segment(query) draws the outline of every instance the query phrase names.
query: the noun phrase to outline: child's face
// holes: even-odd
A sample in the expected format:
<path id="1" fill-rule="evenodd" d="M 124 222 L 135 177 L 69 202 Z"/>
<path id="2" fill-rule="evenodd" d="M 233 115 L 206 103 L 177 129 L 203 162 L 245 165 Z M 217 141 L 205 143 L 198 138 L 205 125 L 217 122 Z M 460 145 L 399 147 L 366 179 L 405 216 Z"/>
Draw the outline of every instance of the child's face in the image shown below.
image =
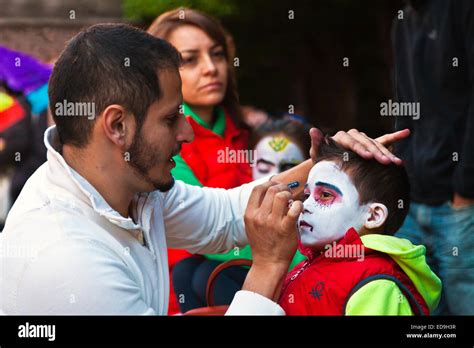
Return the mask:
<path id="1" fill-rule="evenodd" d="M 255 148 L 256 152 L 256 165 L 252 167 L 253 173 L 253 179 L 255 180 L 271 174 L 277 174 L 290 168 L 302 162 L 305 158 L 299 146 L 283 135 L 273 135 L 262 138 L 257 144 Z"/>
<path id="2" fill-rule="evenodd" d="M 321 161 L 316 164 L 310 172 L 307 183 L 305 187 L 305 195 L 308 198 L 303 202 L 304 210 L 299 218 L 298 225 L 302 244 L 313 249 L 321 249 L 326 245 L 338 240 L 344 236 L 348 229 L 352 227 L 358 231 L 362 228 L 369 212 L 369 205 L 360 205 L 358 192 L 347 174 L 338 167 L 334 162 L 326 161 Z"/>

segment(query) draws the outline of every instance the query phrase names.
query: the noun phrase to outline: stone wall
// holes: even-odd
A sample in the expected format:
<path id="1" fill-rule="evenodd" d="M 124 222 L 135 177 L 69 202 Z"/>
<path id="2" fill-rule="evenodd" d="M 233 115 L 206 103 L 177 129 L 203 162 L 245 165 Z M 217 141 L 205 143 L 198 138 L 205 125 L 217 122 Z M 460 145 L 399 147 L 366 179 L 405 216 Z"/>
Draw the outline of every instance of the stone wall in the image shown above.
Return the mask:
<path id="1" fill-rule="evenodd" d="M 66 42 L 82 28 L 101 22 L 120 22 L 122 17 L 121 0 L 4 0 L 0 0 L 0 45 L 4 45 L 10 48 L 31 54 L 46 62 L 52 62 L 61 52 Z"/>

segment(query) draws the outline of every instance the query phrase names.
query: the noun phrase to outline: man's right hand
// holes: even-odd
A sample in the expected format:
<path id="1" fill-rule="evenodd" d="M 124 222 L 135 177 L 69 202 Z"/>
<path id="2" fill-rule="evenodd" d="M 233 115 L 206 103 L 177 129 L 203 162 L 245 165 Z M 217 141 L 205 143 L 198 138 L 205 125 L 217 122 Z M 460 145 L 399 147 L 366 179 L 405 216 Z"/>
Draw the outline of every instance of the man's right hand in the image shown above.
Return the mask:
<path id="1" fill-rule="evenodd" d="M 286 185 L 270 182 L 254 187 L 250 197 L 244 217 L 247 235 L 252 251 L 253 263 L 242 289 L 258 293 L 274 301 L 278 299 L 281 286 L 297 247 L 298 239 L 296 222 L 303 208 L 302 202 L 295 201 L 288 207 L 293 195 Z"/>

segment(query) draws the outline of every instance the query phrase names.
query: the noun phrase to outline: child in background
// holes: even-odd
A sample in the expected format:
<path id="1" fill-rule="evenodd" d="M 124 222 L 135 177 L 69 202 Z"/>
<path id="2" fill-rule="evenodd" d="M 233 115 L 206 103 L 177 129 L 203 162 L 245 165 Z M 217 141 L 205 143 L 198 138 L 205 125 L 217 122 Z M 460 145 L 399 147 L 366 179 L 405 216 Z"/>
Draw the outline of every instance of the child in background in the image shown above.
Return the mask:
<path id="1" fill-rule="evenodd" d="M 384 165 L 363 159 L 353 153 L 342 148 L 327 137 L 326 142 L 319 148 L 318 161 L 310 172 L 305 189 L 304 209 L 298 221 L 300 237 L 300 251 L 308 257 L 289 273 L 283 287 L 279 303 L 288 315 L 428 315 L 437 307 L 441 293 L 441 281 L 431 270 L 425 260 L 425 247 L 421 245 L 415 246 L 410 241 L 393 236 L 405 219 L 409 206 L 409 184 L 405 169 L 394 164 Z"/>

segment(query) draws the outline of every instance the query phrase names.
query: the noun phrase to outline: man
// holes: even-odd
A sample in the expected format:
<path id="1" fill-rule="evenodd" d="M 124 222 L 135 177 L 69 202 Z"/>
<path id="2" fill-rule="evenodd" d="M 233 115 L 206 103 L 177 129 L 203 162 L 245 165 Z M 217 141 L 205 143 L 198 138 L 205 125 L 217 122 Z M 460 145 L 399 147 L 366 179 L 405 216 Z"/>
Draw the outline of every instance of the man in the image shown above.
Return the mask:
<path id="1" fill-rule="evenodd" d="M 193 133 L 184 116 L 178 112 L 182 100 L 178 53 L 171 45 L 140 30 L 119 23 L 92 26 L 71 40 L 56 63 L 49 85 L 50 105 L 56 124 L 45 132 L 48 161 L 31 176 L 8 216 L 2 239 L 0 307 L 8 314 L 166 314 L 169 289 L 166 247 L 187 249 L 193 253 L 220 253 L 249 242 L 253 250 L 254 262 L 242 290 L 237 292 L 228 314 L 285 314 L 275 302 L 297 244 L 296 222 L 302 207 L 300 201 L 288 206 L 291 195 L 287 186 L 275 182 L 305 181 L 312 164 L 310 160 L 268 181 L 268 178 L 231 190 L 193 187 L 173 179 L 170 172 L 174 165 L 172 157 L 179 152 L 181 144 L 192 141 Z M 374 157 L 384 163 L 401 162 L 381 145 L 408 136 L 406 131 L 384 136 L 376 142 L 355 131 L 336 133 L 336 141 L 368 158 Z M 315 145 L 322 137 L 314 128 L 312 136 Z M 314 146 L 311 153 L 314 158 L 318 149 Z"/>
<path id="2" fill-rule="evenodd" d="M 408 217 L 397 236 L 411 240 L 415 244 L 426 244 L 428 251 L 428 262 L 443 281 L 443 298 L 439 307 L 439 314 L 474 314 L 474 101 L 473 92 L 474 70 L 474 3 L 469 0 L 435 0 L 431 1 L 417 0 L 400 12 L 394 23 L 395 80 L 397 101 L 404 103 L 418 103 L 420 114 L 397 117 L 396 129 L 410 128 L 413 135 L 400 143 L 397 152 L 405 161 L 410 180 L 412 202 Z"/>

